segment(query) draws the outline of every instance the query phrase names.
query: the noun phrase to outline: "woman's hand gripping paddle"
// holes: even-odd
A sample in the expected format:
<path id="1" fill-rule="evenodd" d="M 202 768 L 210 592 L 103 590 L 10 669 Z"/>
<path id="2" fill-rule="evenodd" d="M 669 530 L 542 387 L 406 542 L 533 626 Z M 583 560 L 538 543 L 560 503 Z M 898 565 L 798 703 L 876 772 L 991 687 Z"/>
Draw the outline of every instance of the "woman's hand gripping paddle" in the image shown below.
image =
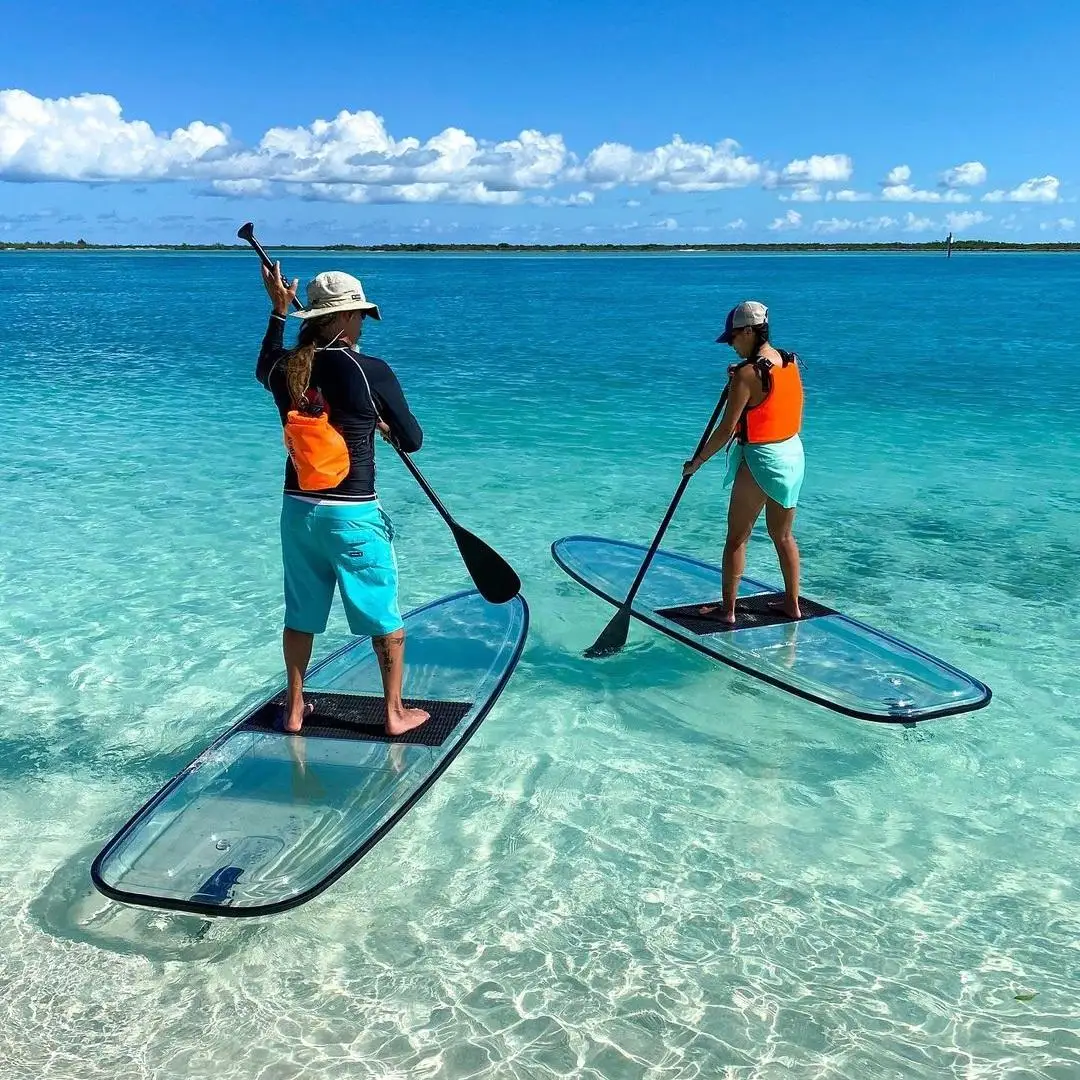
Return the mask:
<path id="1" fill-rule="evenodd" d="M 409 456 L 391 441 L 399 456 L 450 529 L 462 559 L 469 574 L 481 595 L 490 603 L 499 604 L 508 602 L 520 591 L 520 578 L 507 561 L 485 542 L 455 521 Z M 272 269 L 274 264 L 255 236 L 253 223 L 244 223 L 236 235 L 251 245 L 267 269 Z M 293 303 L 299 309 L 304 306 L 293 296 Z"/>

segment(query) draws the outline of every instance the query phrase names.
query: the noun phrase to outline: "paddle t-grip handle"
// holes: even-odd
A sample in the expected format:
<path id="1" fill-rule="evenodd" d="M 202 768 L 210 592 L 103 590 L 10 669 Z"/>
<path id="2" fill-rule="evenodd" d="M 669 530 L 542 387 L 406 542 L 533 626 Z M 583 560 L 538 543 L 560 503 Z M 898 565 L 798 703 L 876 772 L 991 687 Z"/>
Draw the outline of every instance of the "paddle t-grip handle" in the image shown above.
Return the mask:
<path id="1" fill-rule="evenodd" d="M 254 235 L 254 228 L 253 223 L 247 222 L 237 231 L 237 236 L 247 242 L 256 252 L 264 266 L 268 269 L 272 269 L 274 265 L 273 261 Z M 303 305 L 294 294 L 291 302 L 299 310 L 303 309 Z"/>

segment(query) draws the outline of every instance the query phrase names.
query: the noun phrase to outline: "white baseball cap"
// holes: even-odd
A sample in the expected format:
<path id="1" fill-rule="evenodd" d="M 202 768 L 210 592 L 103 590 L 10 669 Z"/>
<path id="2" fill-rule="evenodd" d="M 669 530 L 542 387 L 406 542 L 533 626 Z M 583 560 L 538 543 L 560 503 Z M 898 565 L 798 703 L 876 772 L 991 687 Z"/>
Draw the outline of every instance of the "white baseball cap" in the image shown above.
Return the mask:
<path id="1" fill-rule="evenodd" d="M 329 271 L 318 274 L 307 286 L 308 307 L 292 312 L 292 316 L 302 319 L 323 316 L 337 312 L 358 310 L 375 319 L 381 319 L 378 305 L 367 301 L 360 280 L 347 273 L 339 271 Z"/>
<path id="2" fill-rule="evenodd" d="M 715 340 L 719 343 L 729 344 L 736 331 L 744 328 L 768 324 L 768 308 L 763 304 L 753 300 L 741 302 L 729 311 L 723 333 Z"/>

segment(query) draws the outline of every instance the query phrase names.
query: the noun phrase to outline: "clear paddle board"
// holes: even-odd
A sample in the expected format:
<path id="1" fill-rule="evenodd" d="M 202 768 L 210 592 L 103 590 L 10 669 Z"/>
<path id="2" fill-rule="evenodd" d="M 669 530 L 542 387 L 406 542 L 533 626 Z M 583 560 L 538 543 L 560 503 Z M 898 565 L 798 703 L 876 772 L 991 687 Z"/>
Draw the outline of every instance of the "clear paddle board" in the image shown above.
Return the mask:
<path id="1" fill-rule="evenodd" d="M 713 658 L 789 692 L 849 716 L 877 722 L 910 723 L 978 709 L 990 703 L 990 688 L 958 669 L 894 637 L 813 601 L 801 600 L 803 618 L 797 622 L 775 609 L 783 594 L 767 584 L 746 577 L 742 578 L 734 629 L 701 614 L 701 607 L 719 603 L 722 568 L 662 549 L 656 553 L 632 606 L 632 615 L 644 623 Z M 551 552 L 558 565 L 579 583 L 617 607 L 624 601 L 648 551 L 644 546 L 591 536 L 568 536 L 553 543 Z"/>
<path id="2" fill-rule="evenodd" d="M 298 737 L 280 730 L 281 692 L 256 705 L 147 802 L 99 853 L 90 870 L 93 883 L 106 897 L 123 903 L 225 917 L 263 916 L 285 911 L 312 899 L 350 869 L 406 814 L 473 735 L 505 687 L 519 659 L 528 630 L 529 612 L 522 596 L 500 605 L 489 604 L 477 592 L 464 592 L 435 602 L 406 614 L 405 702 L 426 708 L 432 716 L 423 726 L 396 739 L 384 735 L 380 671 L 368 638 L 358 638 L 314 667 L 307 678 L 305 697 L 316 706 Z"/>

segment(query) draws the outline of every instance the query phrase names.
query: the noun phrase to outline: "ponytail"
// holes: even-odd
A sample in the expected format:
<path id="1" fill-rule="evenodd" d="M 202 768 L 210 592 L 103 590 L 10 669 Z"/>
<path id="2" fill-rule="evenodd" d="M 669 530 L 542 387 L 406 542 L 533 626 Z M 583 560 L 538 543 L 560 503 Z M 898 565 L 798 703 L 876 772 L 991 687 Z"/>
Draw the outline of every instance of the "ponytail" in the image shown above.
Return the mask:
<path id="1" fill-rule="evenodd" d="M 768 322 L 751 327 L 755 341 L 753 353 L 755 357 L 759 355 L 764 345 L 769 344 L 769 327 Z"/>
<path id="2" fill-rule="evenodd" d="M 329 327 L 334 318 L 332 315 L 305 320 L 299 332 L 296 347 L 287 354 L 285 368 L 287 385 L 292 403 L 295 407 L 300 403 L 309 388 L 315 351 L 327 342 Z"/>

